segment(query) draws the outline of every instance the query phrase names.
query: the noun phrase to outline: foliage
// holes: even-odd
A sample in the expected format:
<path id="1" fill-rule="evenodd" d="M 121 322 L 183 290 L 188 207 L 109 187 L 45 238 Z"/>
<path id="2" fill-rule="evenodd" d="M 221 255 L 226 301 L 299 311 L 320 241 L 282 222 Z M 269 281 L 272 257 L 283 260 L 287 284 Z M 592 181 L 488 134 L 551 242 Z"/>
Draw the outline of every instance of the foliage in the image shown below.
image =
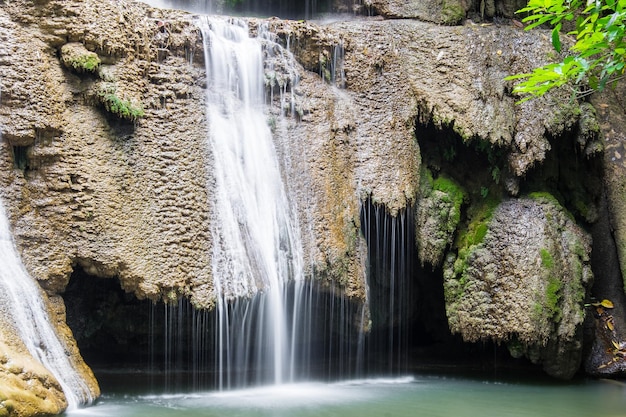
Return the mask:
<path id="1" fill-rule="evenodd" d="M 73 57 L 68 60 L 67 64 L 77 71 L 82 72 L 95 72 L 98 68 L 101 62 L 97 54 L 93 53 L 82 55 Z"/>
<path id="2" fill-rule="evenodd" d="M 130 121 L 134 121 L 145 115 L 144 111 L 141 105 L 137 105 L 129 100 L 119 98 L 114 90 L 104 90 L 99 93 L 100 101 L 104 106 L 107 111 L 122 119 L 125 119 Z"/>
<path id="3" fill-rule="evenodd" d="M 526 31 L 544 24 L 552 26 L 551 38 L 554 49 L 560 53 L 562 49 L 561 31 L 568 22 L 575 22 L 574 29 L 567 33 L 575 37 L 575 43 L 569 49 L 569 54 L 561 62 L 548 64 L 535 69 L 532 73 L 518 74 L 505 78 L 509 80 L 523 79 L 514 88 L 513 92 L 526 95 L 521 101 L 540 96 L 551 90 L 568 84 L 585 85 L 588 89 L 581 91 L 575 87 L 573 92 L 579 97 L 604 89 L 606 85 L 625 76 L 626 44 L 624 37 L 626 22 L 626 0 L 530 0 L 527 6 L 517 12 L 528 14 L 522 21 L 528 24 Z"/>

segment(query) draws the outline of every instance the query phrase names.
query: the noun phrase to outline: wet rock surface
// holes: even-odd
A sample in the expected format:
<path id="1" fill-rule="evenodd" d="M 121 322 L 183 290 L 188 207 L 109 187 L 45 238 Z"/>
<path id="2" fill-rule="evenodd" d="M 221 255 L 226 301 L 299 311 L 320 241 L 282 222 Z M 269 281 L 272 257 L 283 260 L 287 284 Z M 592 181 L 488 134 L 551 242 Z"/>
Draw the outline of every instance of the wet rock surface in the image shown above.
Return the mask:
<path id="1" fill-rule="evenodd" d="M 467 239 L 468 245 L 460 250 L 458 258 L 449 257 L 446 262 L 445 273 L 446 310 L 451 331 L 462 334 L 466 341 L 476 341 L 489 339 L 508 343 L 513 355 L 527 355 L 532 361 L 541 363 L 548 374 L 569 379 L 579 368 L 582 355 L 582 333 L 585 310 L 584 304 L 593 279 L 590 263 L 591 240 L 587 233 L 577 226 L 559 204 L 554 200 L 542 196 L 531 199 L 516 199 L 505 201 L 495 208 L 492 217 L 474 231 L 475 235 Z"/>

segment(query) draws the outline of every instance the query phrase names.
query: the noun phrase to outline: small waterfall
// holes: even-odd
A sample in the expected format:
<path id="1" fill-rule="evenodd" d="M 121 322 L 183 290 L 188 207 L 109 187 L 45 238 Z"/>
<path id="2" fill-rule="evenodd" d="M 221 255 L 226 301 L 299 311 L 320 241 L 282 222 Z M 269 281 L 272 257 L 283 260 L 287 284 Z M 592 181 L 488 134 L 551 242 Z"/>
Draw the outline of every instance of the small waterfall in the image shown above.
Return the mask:
<path id="1" fill-rule="evenodd" d="M 74 368 L 68 355 L 53 328 L 38 285 L 29 275 L 22 263 L 12 238 L 4 205 L 0 201 L 0 298 L 4 309 L 12 318 L 15 328 L 31 355 L 38 360 L 50 371 L 60 384 L 68 402 L 68 409 L 73 409 L 82 404 L 90 404 L 94 399 L 88 386 Z"/>
<path id="2" fill-rule="evenodd" d="M 251 361 L 268 367 L 256 378 L 262 382 L 281 383 L 289 379 L 288 367 L 294 355 L 289 336 L 293 327 L 288 324 L 285 288 L 290 281 L 302 281 L 302 259 L 300 239 L 294 212 L 286 196 L 264 105 L 264 75 L 262 49 L 259 41 L 249 37 L 246 23 L 206 17 L 198 17 L 198 24 L 203 34 L 208 83 L 207 94 L 207 114 L 210 125 L 209 144 L 214 160 L 212 175 L 215 182 L 213 234 L 213 274 L 217 295 L 218 373 L 220 377 L 219 388 L 230 388 L 233 384 L 232 375 Z M 297 299 L 293 309 L 298 310 Z"/>
<path id="3" fill-rule="evenodd" d="M 372 331 L 368 343 L 370 372 L 389 374 L 408 370 L 409 320 L 416 313 L 410 310 L 416 306 L 416 279 L 414 275 L 417 270 L 414 253 L 415 243 L 415 233 L 413 221 L 413 210 L 409 207 L 401 210 L 394 216 L 387 212 L 386 208 L 366 200 L 363 204 L 361 211 L 362 230 L 368 247 L 368 270 L 369 300 L 372 323 Z"/>

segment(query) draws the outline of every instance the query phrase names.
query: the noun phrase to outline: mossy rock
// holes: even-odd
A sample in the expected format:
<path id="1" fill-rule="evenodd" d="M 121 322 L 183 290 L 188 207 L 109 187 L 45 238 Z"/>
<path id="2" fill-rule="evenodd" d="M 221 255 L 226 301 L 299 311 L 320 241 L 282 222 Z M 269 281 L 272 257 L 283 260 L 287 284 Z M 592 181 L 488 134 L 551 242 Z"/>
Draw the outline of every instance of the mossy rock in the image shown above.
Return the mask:
<path id="1" fill-rule="evenodd" d="M 457 253 L 449 255 L 444 268 L 444 284 L 447 313 L 451 332 L 461 334 L 466 341 L 492 340 L 498 343 L 506 343 L 513 338 L 522 345 L 512 350 L 518 357 L 522 351 L 532 360 L 542 363 L 546 372 L 556 377 L 567 378 L 573 376 L 580 366 L 582 325 L 585 317 L 584 303 L 592 280 L 590 261 L 591 241 L 587 233 L 574 222 L 570 214 L 550 194 L 540 194 L 533 197 L 507 200 L 494 207 L 488 206 L 476 211 L 464 232 L 458 235 L 456 245 Z"/>
<path id="2" fill-rule="evenodd" d="M 142 104 L 120 96 L 114 83 L 101 83 L 98 93 L 98 98 L 107 112 L 121 119 L 133 122 L 145 115 Z"/>
<path id="3" fill-rule="evenodd" d="M 467 194 L 463 188 L 453 180 L 442 175 L 434 179 L 428 170 L 424 167 L 421 174 L 420 199 L 416 213 L 416 237 L 419 258 L 422 264 L 427 263 L 433 266 L 441 265 L 447 247 L 451 245 L 461 217 L 462 207 L 467 199 Z"/>
<path id="4" fill-rule="evenodd" d="M 66 68 L 78 73 L 96 73 L 101 63 L 99 56 L 97 54 L 86 49 L 84 45 L 80 43 L 67 43 L 61 49 L 61 61 Z"/>

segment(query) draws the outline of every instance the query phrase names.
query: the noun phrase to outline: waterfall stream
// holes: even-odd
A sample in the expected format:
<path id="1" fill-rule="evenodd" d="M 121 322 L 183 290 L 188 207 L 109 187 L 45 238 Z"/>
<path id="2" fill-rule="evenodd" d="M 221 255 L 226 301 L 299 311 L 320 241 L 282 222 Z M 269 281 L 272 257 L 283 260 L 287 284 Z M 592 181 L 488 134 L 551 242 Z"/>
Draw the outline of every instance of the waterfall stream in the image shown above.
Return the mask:
<path id="1" fill-rule="evenodd" d="M 232 373 L 253 361 L 267 368 L 257 379 L 263 382 L 283 383 L 289 376 L 288 368 L 294 355 L 290 334 L 294 324 L 287 322 L 298 314 L 288 314 L 285 287 L 291 281 L 302 281 L 302 253 L 295 213 L 287 199 L 271 134 L 264 108 L 263 61 L 261 45 L 258 40 L 249 37 L 246 23 L 199 16 L 198 23 L 203 35 L 208 83 L 207 94 L 207 114 L 210 126 L 209 147 L 215 164 L 209 175 L 214 181 L 213 261 L 212 269 L 217 295 L 217 337 L 219 388 L 232 387 Z M 292 302 L 294 311 L 298 310 L 298 297 Z"/>
<path id="2" fill-rule="evenodd" d="M 3 312 L 11 317 L 17 332 L 31 355 L 42 363 L 44 367 L 50 371 L 60 384 L 68 402 L 68 409 L 73 409 L 82 404 L 90 404 L 94 399 L 88 386 L 74 368 L 69 356 L 54 330 L 42 297 L 41 291 L 37 284 L 29 275 L 21 261 L 13 240 L 4 206 L 0 200 L 0 296 Z"/>

